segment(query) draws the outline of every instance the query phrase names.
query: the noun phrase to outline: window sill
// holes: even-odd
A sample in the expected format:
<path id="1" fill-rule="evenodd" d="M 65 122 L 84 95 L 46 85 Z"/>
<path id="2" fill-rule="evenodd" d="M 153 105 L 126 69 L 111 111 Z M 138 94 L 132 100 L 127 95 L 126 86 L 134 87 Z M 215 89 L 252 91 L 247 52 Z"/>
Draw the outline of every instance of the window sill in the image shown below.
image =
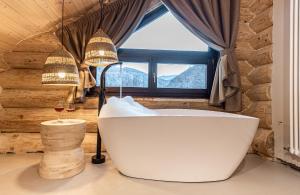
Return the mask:
<path id="1" fill-rule="evenodd" d="M 208 105 L 208 101 L 207 99 L 203 99 L 199 98 L 198 99 L 192 98 L 171 98 L 155 97 L 134 97 L 135 100 L 139 102 L 140 101 L 145 101 L 162 102 L 179 102 L 196 103 L 194 102 L 199 103 L 207 103 Z"/>

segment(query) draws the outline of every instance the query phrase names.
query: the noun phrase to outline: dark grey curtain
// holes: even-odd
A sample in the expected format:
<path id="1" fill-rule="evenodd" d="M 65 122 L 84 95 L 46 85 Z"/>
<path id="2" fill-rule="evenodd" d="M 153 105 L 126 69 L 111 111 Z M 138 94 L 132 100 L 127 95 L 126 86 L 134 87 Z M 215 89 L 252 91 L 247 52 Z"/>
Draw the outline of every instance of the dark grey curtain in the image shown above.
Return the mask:
<path id="1" fill-rule="evenodd" d="M 220 59 L 216 71 L 209 102 L 211 105 L 218 106 L 224 106 L 225 110 L 230 111 L 241 111 L 241 105 L 240 76 L 234 51 L 235 43 L 238 31 L 239 12 L 240 6 L 240 0 L 162 0 L 163 2 L 177 19 L 193 33 L 211 47 L 216 50 L 220 51 Z"/>
<path id="2" fill-rule="evenodd" d="M 61 36 L 63 35 L 64 39 L 64 43 L 63 44 L 67 50 L 71 53 L 76 60 L 79 65 L 80 71 L 81 86 L 77 89 L 77 93 L 76 97 L 80 99 L 84 97 L 84 91 L 89 88 L 93 87 L 95 84 L 95 80 L 90 72 L 88 67 L 84 64 L 85 54 L 85 50 L 88 42 L 93 35 L 95 33 L 101 28 L 112 40 L 117 47 L 118 47 L 133 33 L 143 17 L 149 7 L 151 0 L 118 0 L 114 2 L 106 5 L 104 5 L 103 11 L 103 19 L 104 20 L 100 21 L 100 14 L 101 14 L 99 10 L 88 15 L 84 16 L 75 22 L 70 24 L 63 27 L 64 29 L 63 34 L 62 33 L 61 30 L 57 30 L 56 35 L 61 41 Z"/>

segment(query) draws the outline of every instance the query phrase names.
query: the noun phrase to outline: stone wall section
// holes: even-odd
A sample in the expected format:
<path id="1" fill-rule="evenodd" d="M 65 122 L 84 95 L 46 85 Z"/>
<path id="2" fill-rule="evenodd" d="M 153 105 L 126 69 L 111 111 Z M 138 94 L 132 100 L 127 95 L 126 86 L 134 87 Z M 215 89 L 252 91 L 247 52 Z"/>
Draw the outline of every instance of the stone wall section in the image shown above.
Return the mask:
<path id="1" fill-rule="evenodd" d="M 243 96 L 242 98 L 243 106 L 242 114 L 260 118 L 259 128 L 252 145 L 253 151 L 263 156 L 273 157 L 274 153 L 274 134 L 272 130 L 271 101 L 272 100 L 271 93 L 271 75 L 273 58 L 272 60 L 272 28 L 273 24 L 272 15 L 273 0 L 241 0 L 240 19 L 240 26 L 236 46 L 236 52 L 238 61 L 238 65 L 240 70 Z"/>

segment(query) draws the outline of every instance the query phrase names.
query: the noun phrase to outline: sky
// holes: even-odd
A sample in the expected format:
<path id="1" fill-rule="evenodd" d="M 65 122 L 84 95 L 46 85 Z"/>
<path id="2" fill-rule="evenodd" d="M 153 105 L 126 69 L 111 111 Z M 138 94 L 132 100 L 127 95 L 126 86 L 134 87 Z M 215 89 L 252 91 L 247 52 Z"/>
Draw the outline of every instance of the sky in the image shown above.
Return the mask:
<path id="1" fill-rule="evenodd" d="M 129 38 L 121 47 L 122 48 L 150 49 L 169 50 L 194 51 L 208 51 L 208 46 L 194 35 L 179 22 L 177 20 L 170 12 L 168 12 L 148 25 L 134 33 Z M 184 71 L 190 67 L 189 65 L 182 65 L 178 64 L 171 67 L 164 64 L 160 65 L 162 66 L 158 66 L 158 76 L 167 75 L 177 75 Z M 143 72 L 148 73 L 148 67 L 146 64 L 142 65 L 138 63 L 124 63 L 123 67 L 129 67 L 134 68 Z"/>

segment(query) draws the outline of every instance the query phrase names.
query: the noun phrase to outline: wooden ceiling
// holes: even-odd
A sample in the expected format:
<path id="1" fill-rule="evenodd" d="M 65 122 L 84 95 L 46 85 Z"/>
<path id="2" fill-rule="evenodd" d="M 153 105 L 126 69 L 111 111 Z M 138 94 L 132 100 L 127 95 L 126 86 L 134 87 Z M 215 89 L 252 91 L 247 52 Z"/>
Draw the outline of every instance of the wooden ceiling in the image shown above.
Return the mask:
<path id="1" fill-rule="evenodd" d="M 60 22 L 61 16 L 61 12 L 62 0 L 0 0 L 0 53 L 11 50 L 16 44 L 25 39 L 40 33 L 48 31 L 52 29 Z M 89 11 L 93 8 L 98 7 L 98 0 L 65 0 L 65 18 L 70 18 L 81 15 Z"/>

